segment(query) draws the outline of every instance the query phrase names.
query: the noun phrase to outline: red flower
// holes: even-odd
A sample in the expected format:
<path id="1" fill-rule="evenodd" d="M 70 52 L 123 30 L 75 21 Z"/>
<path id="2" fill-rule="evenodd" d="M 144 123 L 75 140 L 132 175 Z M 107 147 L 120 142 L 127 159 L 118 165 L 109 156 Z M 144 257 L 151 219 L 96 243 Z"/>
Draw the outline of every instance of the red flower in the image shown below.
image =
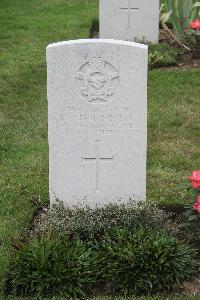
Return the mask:
<path id="1" fill-rule="evenodd" d="M 193 204 L 193 209 L 199 212 L 200 214 L 200 196 L 198 196 L 195 204 Z"/>
<path id="2" fill-rule="evenodd" d="M 190 27 L 193 29 L 200 29 L 200 20 L 194 20 L 196 21 L 192 21 L 190 24 Z"/>
<path id="3" fill-rule="evenodd" d="M 200 170 L 196 170 L 198 171 L 193 171 L 192 176 L 188 177 L 192 182 L 192 187 L 196 189 L 200 189 Z"/>

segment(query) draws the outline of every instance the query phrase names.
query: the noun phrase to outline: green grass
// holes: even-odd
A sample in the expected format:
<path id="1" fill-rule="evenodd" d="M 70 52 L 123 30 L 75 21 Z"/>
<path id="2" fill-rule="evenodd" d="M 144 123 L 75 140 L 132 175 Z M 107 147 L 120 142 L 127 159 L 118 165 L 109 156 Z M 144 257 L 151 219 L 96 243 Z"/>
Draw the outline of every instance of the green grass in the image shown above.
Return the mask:
<path id="1" fill-rule="evenodd" d="M 132 297 L 128 298 L 118 297 L 100 297 L 88 298 L 91 300 L 126 300 L 124 299 L 133 300 L 199 300 L 199 296 L 191 296 L 179 297 L 181 296 L 175 297 L 162 297 L 156 296 L 154 297 L 136 297 L 138 298 Z M 38 300 L 35 298 L 27 298 L 21 297 L 23 298 L 14 297 L 4 299 L 7 300 Z M 53 298 L 46 298 L 42 300 L 66 300 L 66 298 L 59 298 L 55 297 Z M 1 300 L 3 300 L 2 298 Z"/>
<path id="2" fill-rule="evenodd" d="M 148 199 L 164 203 L 183 203 L 188 200 L 187 195 L 184 191 L 177 193 L 176 186 L 181 183 L 187 182 L 187 176 L 189 176 L 192 170 L 198 169 L 200 165 L 199 146 L 199 140 L 200 124 L 199 120 L 200 102 L 200 80 L 200 69 L 196 70 L 174 71 L 151 71 L 149 74 L 149 86 L 148 93 L 149 97 L 148 114 L 148 174 L 147 181 L 148 187 L 147 191 Z"/>
<path id="3" fill-rule="evenodd" d="M 1 0 L 0 4 L 1 36 L 1 53 L 0 64 L 1 70 L 0 85 L 1 89 L 0 108 L 0 221 L 0 283 L 2 281 L 10 254 L 10 247 L 13 239 L 26 228 L 32 217 L 37 202 L 47 203 L 48 199 L 48 155 L 47 132 L 47 112 L 45 48 L 49 43 L 63 40 L 81 38 L 89 36 L 90 27 L 93 19 L 98 12 L 97 0 L 37 0 L 33 1 L 21 0 Z"/>
<path id="4" fill-rule="evenodd" d="M 37 206 L 48 202 L 48 158 L 47 125 L 46 75 L 45 48 L 49 43 L 64 40 L 88 37 L 92 20 L 98 17 L 98 7 L 97 0 L 36 0 L 32 1 L 22 0 L 0 0 L 0 9 L 1 30 L 0 61 L 1 72 L 0 83 L 0 193 L 0 283 L 2 283 L 11 254 L 11 245 L 16 243 L 17 238 L 27 227 Z M 176 185 L 185 181 L 192 170 L 199 168 L 199 136 L 200 124 L 199 120 L 200 70 L 188 70 L 186 71 L 150 71 L 149 76 L 149 94 L 148 111 L 149 115 L 148 128 L 148 175 L 147 180 L 148 186 L 147 193 L 149 201 L 153 200 L 164 203 L 180 203 L 188 196 L 182 191 L 179 195 L 175 190 Z"/>

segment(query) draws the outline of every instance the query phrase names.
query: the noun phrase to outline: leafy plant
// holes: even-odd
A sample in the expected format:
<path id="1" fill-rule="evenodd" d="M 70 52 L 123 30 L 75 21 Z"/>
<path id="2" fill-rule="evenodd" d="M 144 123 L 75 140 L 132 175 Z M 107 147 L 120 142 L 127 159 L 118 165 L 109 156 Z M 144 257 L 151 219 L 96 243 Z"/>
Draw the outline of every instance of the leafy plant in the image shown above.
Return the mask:
<path id="1" fill-rule="evenodd" d="M 193 59 L 194 58 L 199 59 L 200 57 L 200 30 L 198 30 L 194 29 L 195 30 L 190 30 L 186 31 L 186 42 L 192 50 Z M 199 29 L 200 29 L 200 19 L 199 21 Z"/>
<path id="2" fill-rule="evenodd" d="M 164 44 L 153 45 L 155 44 L 150 44 L 149 47 L 149 56 L 148 54 L 149 65 L 150 67 L 154 67 L 169 66 L 177 64 L 178 57 L 180 53 L 179 49 L 178 49 L 174 47 L 170 47 L 169 45 L 162 43 Z"/>
<path id="3" fill-rule="evenodd" d="M 129 203 L 113 204 L 109 204 L 102 207 L 98 207 L 94 209 L 81 207 L 71 209 L 64 207 L 63 202 L 58 202 L 53 205 L 53 207 L 46 212 L 41 220 L 36 220 L 36 225 L 37 227 L 34 233 L 39 235 L 47 233 L 50 229 L 58 236 L 70 236 L 74 238 L 79 238 L 85 242 L 89 241 L 93 241 L 96 239 L 101 239 L 101 236 L 113 229 L 115 227 L 122 228 L 126 228 L 133 233 L 138 227 L 142 226 L 146 228 L 159 229 L 164 229 L 173 234 L 177 234 L 177 225 L 170 221 L 169 215 L 159 208 L 154 204 L 144 203 L 135 203 L 130 201 Z"/>
<path id="4" fill-rule="evenodd" d="M 163 290 L 174 288 L 175 285 L 179 284 L 184 280 L 190 278 L 190 276 L 198 272 L 198 267 L 199 265 L 196 259 L 196 251 L 191 247 L 178 241 L 163 231 L 151 231 L 147 229 L 141 228 L 133 234 L 126 229 L 119 229 L 115 230 L 111 233 L 106 235 L 105 240 L 101 243 L 97 244 L 97 251 L 102 258 L 101 263 L 101 274 L 103 282 L 110 282 L 114 293 L 118 292 L 126 295 L 157 292 Z"/>
<path id="5" fill-rule="evenodd" d="M 190 202 L 185 205 L 186 212 L 185 210 L 185 222 L 183 223 L 179 226 L 183 231 L 184 235 L 190 240 L 196 241 L 199 242 L 200 236 L 200 170 L 196 170 L 198 171 L 193 171 L 192 175 L 187 179 L 191 180 L 191 185 L 184 185 L 180 187 L 183 188 L 187 188 L 187 189 L 190 193 L 192 200 L 187 202 Z M 195 199 L 195 204 L 193 199 Z"/>
<path id="6" fill-rule="evenodd" d="M 90 242 L 90 245 L 84 245 L 80 240 L 72 241 L 54 236 L 37 238 L 32 240 L 29 245 L 25 245 L 17 254 L 10 273 L 12 288 L 12 293 L 24 296 L 60 296 L 77 298 L 85 296 L 94 291 L 97 285 L 101 284 L 105 287 L 109 287 L 109 292 L 113 294 L 118 293 L 126 295 L 155 292 L 172 288 L 198 271 L 198 263 L 196 259 L 196 250 L 189 246 L 178 241 L 162 230 L 151 230 L 140 227 L 133 234 L 127 229 L 114 227 L 109 233 L 105 233 L 101 241 Z"/>
<path id="7" fill-rule="evenodd" d="M 79 240 L 72 242 L 68 240 L 53 238 L 43 237 L 41 238 L 32 240 L 29 245 L 25 245 L 17 254 L 15 261 L 10 273 L 12 289 L 13 294 L 26 295 L 39 295 L 37 296 L 50 295 L 77 297 L 84 296 L 94 283 L 95 281 L 93 270 L 94 270 L 93 263 L 93 253 L 91 249 L 87 247 Z"/>
<path id="8" fill-rule="evenodd" d="M 190 27 L 190 22 L 200 17 L 200 2 L 195 0 L 165 0 L 165 5 L 161 7 L 167 10 L 161 14 L 161 24 L 165 24 L 169 21 L 172 25 L 174 30 L 175 35 L 174 37 L 182 46 L 185 41 L 185 31 L 189 29 Z M 173 33 L 169 30 L 167 26 L 163 26 L 173 35 Z"/>

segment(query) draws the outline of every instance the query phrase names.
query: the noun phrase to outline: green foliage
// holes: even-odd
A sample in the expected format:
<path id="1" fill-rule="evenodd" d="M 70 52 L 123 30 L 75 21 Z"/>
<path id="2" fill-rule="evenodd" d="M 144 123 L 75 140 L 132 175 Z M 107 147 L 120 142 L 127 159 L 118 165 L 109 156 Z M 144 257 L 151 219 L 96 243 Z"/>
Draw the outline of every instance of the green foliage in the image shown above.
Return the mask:
<path id="1" fill-rule="evenodd" d="M 114 291 L 122 293 L 126 295 L 145 293 L 157 292 L 161 290 L 170 289 L 184 280 L 190 278 L 190 276 L 198 272 L 198 264 L 195 257 L 197 252 L 189 246 L 181 243 L 164 232 L 160 231 L 151 231 L 141 228 L 133 234 L 132 234 L 127 230 L 120 229 L 113 232 L 112 235 L 107 235 L 102 243 L 97 245 L 101 259 L 102 277 L 105 282 L 110 282 Z"/>
<path id="2" fill-rule="evenodd" d="M 174 296 L 169 297 L 155 296 L 147 296 L 137 297 L 135 298 L 134 296 L 128 298 L 130 300 L 199 300 L 199 295 L 193 296 L 181 296 L 179 295 L 178 297 L 174 297 Z M 118 296 L 119 297 L 107 296 L 100 296 L 96 297 L 93 297 L 89 299 L 92 300 L 126 300 L 128 299 L 126 297 Z M 5 299 L 8 300 L 38 300 L 38 298 L 28 297 L 29 298 L 19 297 L 21 298 L 15 297 L 9 297 Z M 66 300 L 66 297 L 51 297 L 49 298 L 42 298 L 42 300 Z"/>
<path id="3" fill-rule="evenodd" d="M 150 68 L 155 67 L 170 66 L 178 64 L 177 63 L 177 62 L 180 52 L 180 50 L 174 47 L 168 46 L 170 45 L 159 43 L 161 44 L 156 45 L 150 44 L 149 47 L 149 51 L 148 60 Z"/>
<path id="4" fill-rule="evenodd" d="M 163 6 L 165 10 L 167 11 L 162 14 L 161 15 L 161 19 L 162 23 L 170 22 L 172 24 L 176 37 L 180 42 L 184 42 L 185 40 L 185 30 L 189 30 L 189 25 L 191 21 L 196 19 L 200 17 L 200 2 L 196 0 L 165 0 L 165 5 L 167 6 Z"/>
<path id="5" fill-rule="evenodd" d="M 116 227 L 121 228 L 125 228 L 131 232 L 136 231 L 140 226 L 151 229 L 164 229 L 173 234 L 177 234 L 177 225 L 169 220 L 169 215 L 162 210 L 155 204 L 128 202 L 130 203 L 109 204 L 102 207 L 98 207 L 94 209 L 88 207 L 84 208 L 79 207 L 72 209 L 64 207 L 63 203 L 58 201 L 58 202 L 54 204 L 52 208 L 47 210 L 42 219 L 36 221 L 37 229 L 33 232 L 36 234 L 42 235 L 46 233 L 50 230 L 58 236 L 69 236 L 82 239 L 84 242 L 89 241 L 93 241 L 97 238 L 101 238 L 104 233 L 109 231 Z"/>
<path id="6" fill-rule="evenodd" d="M 186 43 L 192 50 L 192 54 L 194 59 L 199 59 L 200 57 L 200 30 L 188 30 L 187 32 L 186 30 L 186 35 L 185 37 Z"/>
<path id="7" fill-rule="evenodd" d="M 198 263 L 196 259 L 196 251 L 189 246 L 178 241 L 167 233 L 161 230 L 149 230 L 141 227 L 133 233 L 125 229 L 121 229 L 114 227 L 109 233 L 105 233 L 102 237 L 101 241 L 93 241 L 89 245 L 85 244 L 79 240 L 72 240 L 55 237 L 49 238 L 44 236 L 38 239 L 33 239 L 30 244 L 23 247 L 17 254 L 11 269 L 10 273 L 12 288 L 12 293 L 20 295 L 55 296 L 61 296 L 77 298 L 89 295 L 98 286 L 109 287 L 107 291 L 113 295 L 119 293 L 124 295 L 147 294 L 154 292 L 167 290 L 175 286 L 198 272 Z"/>
<path id="8" fill-rule="evenodd" d="M 43 237 L 40 239 L 35 239 L 31 241 L 29 245 L 25 245 L 17 254 L 15 262 L 10 274 L 12 287 L 12 293 L 20 295 L 37 295 L 41 296 L 48 295 L 63 295 L 75 298 L 77 297 L 84 296 L 87 291 L 91 288 L 91 285 L 95 283 L 92 271 L 94 271 L 93 260 L 91 249 L 85 246 L 81 241 L 77 240 L 73 242 L 66 240 L 54 238 Z"/>
<path id="9" fill-rule="evenodd" d="M 92 20 L 98 13 L 98 0 L 36 0 L 32 1 L 22 0 L 13 1 L 1 0 L 0 5 L 0 53 L 0 160 L 0 290 L 11 252 L 11 242 L 24 232 L 29 225 L 38 206 L 48 202 L 48 154 L 47 121 L 46 74 L 45 49 L 49 43 L 65 40 L 88 37 Z"/>
<path id="10" fill-rule="evenodd" d="M 200 235 L 200 213 L 191 208 L 191 205 L 186 206 L 186 210 L 187 209 L 184 215 L 185 215 L 185 222 L 180 225 L 179 227 L 182 231 L 182 235 L 186 237 L 188 241 L 195 241 L 198 243 L 199 243 Z"/>
<path id="11" fill-rule="evenodd" d="M 179 225 L 179 227 L 182 237 L 186 239 L 185 240 L 199 244 L 200 236 L 200 213 L 192 208 L 192 204 L 185 205 L 185 207 L 186 210 L 184 214 L 184 222 Z"/>
<path id="12" fill-rule="evenodd" d="M 16 1 L 0 0 L 1 42 L 1 55 L 0 62 L 1 66 L 0 99 L 0 154 L 1 158 L 0 171 L 0 290 L 7 267 L 9 259 L 12 255 L 11 248 L 12 241 L 22 234 L 29 225 L 37 206 L 35 202 L 44 204 L 48 202 L 48 158 L 47 125 L 46 78 L 45 49 L 49 43 L 65 40 L 81 38 L 88 38 L 92 20 L 98 16 L 98 0 L 92 0 L 37 0 L 33 1 L 21 0 Z M 199 102 L 200 86 L 199 82 L 200 70 L 194 69 L 171 71 L 150 71 L 148 78 L 149 89 L 148 94 L 148 135 L 147 200 L 165 203 L 181 203 L 183 198 L 188 196 L 184 192 L 176 193 L 174 186 L 185 180 L 185 174 L 198 167 L 199 153 Z"/>
<path id="13" fill-rule="evenodd" d="M 188 195 L 190 195 L 184 205 L 185 212 L 184 210 L 182 221 L 178 226 L 180 230 L 180 233 L 183 239 L 189 242 L 195 243 L 199 244 L 200 236 L 200 213 L 193 208 L 194 203 L 196 203 L 198 195 L 199 197 L 200 195 L 200 190 L 196 189 L 195 189 L 191 186 L 192 185 L 188 183 L 186 184 L 181 184 L 177 186 L 177 189 L 181 190 L 185 190 L 185 188 L 188 192 Z"/>

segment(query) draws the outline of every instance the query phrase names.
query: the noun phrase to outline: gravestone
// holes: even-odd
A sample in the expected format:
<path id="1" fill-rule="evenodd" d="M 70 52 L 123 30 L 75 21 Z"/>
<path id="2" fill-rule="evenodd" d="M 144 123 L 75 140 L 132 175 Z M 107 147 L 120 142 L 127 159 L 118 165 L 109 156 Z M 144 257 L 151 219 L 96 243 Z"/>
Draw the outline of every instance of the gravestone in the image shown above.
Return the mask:
<path id="1" fill-rule="evenodd" d="M 78 40 L 51 44 L 47 48 L 48 84 L 49 156 L 49 169 L 50 199 L 52 204 L 57 198 L 64 202 L 66 206 L 86 205 L 93 207 L 110 202 L 127 201 L 131 198 L 136 201 L 145 200 L 146 188 L 146 153 L 147 131 L 147 47 L 143 45 L 124 41 L 106 40 Z"/>
<path id="2" fill-rule="evenodd" d="M 154 43 L 158 43 L 159 37 L 159 0 L 100 0 L 100 38 L 105 39 L 110 38 L 133 41 L 148 41 Z"/>

